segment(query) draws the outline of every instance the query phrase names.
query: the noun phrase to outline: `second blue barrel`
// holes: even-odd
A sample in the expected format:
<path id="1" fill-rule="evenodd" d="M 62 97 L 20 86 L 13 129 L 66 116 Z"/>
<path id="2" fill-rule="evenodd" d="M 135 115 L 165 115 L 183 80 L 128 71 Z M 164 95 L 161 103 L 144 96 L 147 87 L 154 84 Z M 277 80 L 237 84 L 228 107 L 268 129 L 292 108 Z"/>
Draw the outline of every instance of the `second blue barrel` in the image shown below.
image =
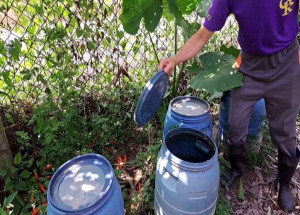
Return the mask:
<path id="1" fill-rule="evenodd" d="M 47 211 L 47 215 L 60 215 L 64 214 L 77 215 L 100 215 L 104 214 L 119 215 L 124 215 L 124 205 L 121 190 L 112 168 L 108 160 L 103 156 L 96 154 L 85 154 L 72 159 L 61 166 L 55 173 L 51 179 L 47 193 L 48 206 Z"/>
<path id="2" fill-rule="evenodd" d="M 175 128 L 180 127 L 195 128 L 193 129 L 199 130 L 203 132 L 212 138 L 212 121 L 210 113 L 210 107 L 208 103 L 204 100 L 197 97 L 189 96 L 180 96 L 175 98 L 170 102 L 167 113 L 165 118 L 164 131 L 164 138 L 169 131 Z"/>
<path id="3" fill-rule="evenodd" d="M 155 198 L 154 202 L 155 210 L 155 215 L 213 215 L 215 211 L 218 195 L 219 181 L 220 179 L 219 172 L 218 153 L 216 145 L 210 136 L 198 130 L 187 128 L 176 128 L 169 131 L 165 138 L 158 156 L 155 183 Z"/>
<path id="4" fill-rule="evenodd" d="M 251 144 L 260 143 L 262 140 L 263 135 L 264 117 L 266 116 L 266 112 L 265 103 L 264 99 L 260 99 L 254 106 L 250 121 L 248 127 L 248 131 L 247 142 Z M 218 141 L 225 141 L 228 133 L 228 121 L 230 106 L 232 91 L 225 91 L 221 99 L 220 108 L 220 112 L 218 124 Z"/>

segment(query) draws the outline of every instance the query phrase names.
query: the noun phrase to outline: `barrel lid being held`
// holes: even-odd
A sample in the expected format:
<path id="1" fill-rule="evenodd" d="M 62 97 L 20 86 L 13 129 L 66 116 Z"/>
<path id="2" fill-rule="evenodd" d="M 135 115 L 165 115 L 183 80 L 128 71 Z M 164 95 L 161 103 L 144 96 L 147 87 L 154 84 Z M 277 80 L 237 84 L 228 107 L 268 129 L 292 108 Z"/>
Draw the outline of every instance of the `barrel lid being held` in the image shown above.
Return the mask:
<path id="1" fill-rule="evenodd" d="M 135 121 L 138 126 L 145 126 L 151 119 L 155 113 L 156 113 L 160 106 L 166 93 L 169 81 L 169 77 L 163 70 L 159 70 L 147 83 L 145 86 L 144 90 L 142 92 L 136 107 L 134 118 Z"/>

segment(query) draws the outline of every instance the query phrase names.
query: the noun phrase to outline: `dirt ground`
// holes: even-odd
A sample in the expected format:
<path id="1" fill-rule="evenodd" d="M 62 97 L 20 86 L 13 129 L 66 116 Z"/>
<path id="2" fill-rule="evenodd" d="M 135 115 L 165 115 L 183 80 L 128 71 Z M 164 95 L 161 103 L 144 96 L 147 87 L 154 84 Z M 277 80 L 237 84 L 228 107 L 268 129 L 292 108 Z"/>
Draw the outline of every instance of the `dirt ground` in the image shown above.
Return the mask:
<path id="1" fill-rule="evenodd" d="M 238 187 L 238 183 L 230 190 L 226 190 L 224 194 L 231 204 L 232 214 L 237 214 L 258 215 L 262 214 L 275 215 L 288 214 L 280 210 L 277 203 L 277 185 L 276 181 L 277 169 L 277 165 L 274 160 L 268 157 L 267 162 L 268 168 L 265 170 L 259 167 L 255 167 L 253 171 L 247 171 L 246 175 L 242 178 L 245 198 L 242 201 L 237 199 Z M 297 171 L 292 180 L 292 191 L 295 198 L 296 210 L 292 214 L 300 214 L 300 172 L 298 167 Z"/>
<path id="2" fill-rule="evenodd" d="M 277 203 L 278 193 L 278 189 L 276 180 L 277 174 L 277 153 L 274 148 L 274 156 L 267 155 L 266 160 L 266 167 L 262 168 L 255 165 L 254 170 L 248 169 L 245 175 L 242 180 L 243 181 L 244 195 L 245 196 L 244 200 L 238 200 L 237 196 L 239 184 L 237 182 L 231 190 L 225 190 L 224 193 L 225 198 L 229 200 L 231 205 L 232 214 L 239 215 L 259 215 L 263 214 L 272 215 L 291 214 L 298 215 L 300 214 L 300 166 L 299 164 L 294 176 L 292 180 L 292 190 L 295 200 L 296 210 L 292 213 L 286 213 L 280 210 Z M 300 138 L 300 121 L 297 124 L 297 134 L 299 140 Z M 264 139 L 262 144 L 265 144 Z"/>

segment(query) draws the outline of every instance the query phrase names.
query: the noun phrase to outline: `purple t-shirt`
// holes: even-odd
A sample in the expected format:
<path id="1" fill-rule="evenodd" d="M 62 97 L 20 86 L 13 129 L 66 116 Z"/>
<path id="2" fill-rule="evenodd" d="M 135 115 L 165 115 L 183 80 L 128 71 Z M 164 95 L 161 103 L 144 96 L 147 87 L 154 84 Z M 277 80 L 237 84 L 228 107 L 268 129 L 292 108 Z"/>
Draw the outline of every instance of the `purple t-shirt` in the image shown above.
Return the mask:
<path id="1" fill-rule="evenodd" d="M 212 4 L 206 17 L 203 25 L 210 31 L 217 31 L 221 30 L 227 18 L 231 13 L 234 14 L 239 26 L 238 42 L 245 53 L 257 55 L 268 55 L 279 51 L 287 47 L 296 38 L 298 31 L 298 22 L 297 18 L 299 5 L 299 0 L 213 0 Z"/>

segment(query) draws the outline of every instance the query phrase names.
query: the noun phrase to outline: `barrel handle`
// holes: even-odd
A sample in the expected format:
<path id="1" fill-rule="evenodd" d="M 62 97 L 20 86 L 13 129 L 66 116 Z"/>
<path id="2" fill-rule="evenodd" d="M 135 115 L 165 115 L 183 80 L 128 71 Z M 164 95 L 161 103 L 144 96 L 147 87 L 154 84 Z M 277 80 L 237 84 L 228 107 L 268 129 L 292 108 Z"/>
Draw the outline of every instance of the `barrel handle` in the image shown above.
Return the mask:
<path id="1" fill-rule="evenodd" d="M 179 179 L 166 168 L 164 167 L 162 175 L 161 180 L 165 187 L 169 189 L 171 191 L 176 192 L 176 190 Z"/>

